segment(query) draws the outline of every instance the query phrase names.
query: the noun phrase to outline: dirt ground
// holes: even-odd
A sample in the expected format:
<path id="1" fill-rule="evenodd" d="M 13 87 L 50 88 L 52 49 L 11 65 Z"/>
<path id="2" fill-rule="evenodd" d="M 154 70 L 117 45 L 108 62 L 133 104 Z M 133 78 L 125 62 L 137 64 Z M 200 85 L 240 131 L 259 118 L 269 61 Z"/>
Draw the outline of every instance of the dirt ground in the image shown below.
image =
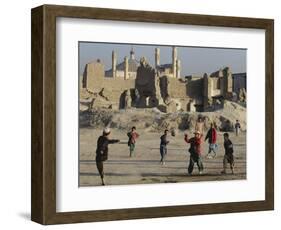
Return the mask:
<path id="1" fill-rule="evenodd" d="M 184 142 L 184 132 L 179 132 L 175 137 L 169 136 L 170 143 L 168 146 L 168 152 L 165 165 L 160 164 L 160 157 L 159 146 L 161 133 L 152 133 L 141 130 L 137 130 L 140 136 L 136 143 L 135 156 L 129 158 L 129 150 L 127 144 L 127 131 L 121 131 L 117 129 L 113 129 L 109 137 L 113 139 L 120 139 L 121 143 L 109 145 L 109 159 L 104 163 L 105 179 L 106 185 L 144 184 L 151 183 L 171 183 L 184 182 L 205 181 L 228 180 L 237 180 L 246 179 L 246 132 L 241 132 L 237 138 L 234 133 L 230 133 L 230 138 L 234 145 L 235 169 L 235 173 L 233 176 L 228 168 L 226 176 L 221 174 L 223 157 L 224 153 L 222 132 L 218 132 L 218 145 L 217 156 L 212 159 L 207 159 L 206 156 L 208 149 L 208 143 L 204 141 L 202 158 L 203 156 L 204 172 L 200 176 L 196 165 L 191 176 L 187 174 L 187 167 L 189 160 L 189 155 L 188 151 L 189 145 Z M 96 142 L 102 131 L 92 128 L 80 128 L 80 153 L 79 186 L 101 186 L 101 181 L 95 163 L 95 158 Z"/>

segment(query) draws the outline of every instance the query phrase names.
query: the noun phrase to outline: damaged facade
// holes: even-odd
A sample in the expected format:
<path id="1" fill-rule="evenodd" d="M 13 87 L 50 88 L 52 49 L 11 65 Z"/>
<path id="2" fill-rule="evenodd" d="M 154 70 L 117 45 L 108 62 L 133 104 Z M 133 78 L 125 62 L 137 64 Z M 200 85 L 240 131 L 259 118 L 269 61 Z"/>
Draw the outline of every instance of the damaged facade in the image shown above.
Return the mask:
<path id="1" fill-rule="evenodd" d="M 159 47 L 155 49 L 155 63 L 152 67 L 143 56 L 138 62 L 132 49 L 129 58 L 125 57 L 123 62 L 117 64 L 117 54 L 114 50 L 112 53 L 112 65 L 111 69 L 105 71 L 103 63 L 99 60 L 86 64 L 83 75 L 80 90 L 80 102 L 90 97 L 91 103 L 91 107 L 98 107 L 118 109 L 124 109 L 132 107 L 141 108 L 152 108 L 156 107 L 163 112 L 188 111 L 192 112 L 199 111 L 209 111 L 214 110 L 220 107 L 224 100 L 233 100 L 246 102 L 246 74 L 239 74 L 236 79 L 228 67 L 219 70 L 209 75 L 205 73 L 203 76 L 187 76 L 185 77 L 181 75 L 181 60 L 179 60 L 177 52 L 177 47 L 172 47 L 172 58 L 171 63 L 165 64 L 161 64 Z"/>

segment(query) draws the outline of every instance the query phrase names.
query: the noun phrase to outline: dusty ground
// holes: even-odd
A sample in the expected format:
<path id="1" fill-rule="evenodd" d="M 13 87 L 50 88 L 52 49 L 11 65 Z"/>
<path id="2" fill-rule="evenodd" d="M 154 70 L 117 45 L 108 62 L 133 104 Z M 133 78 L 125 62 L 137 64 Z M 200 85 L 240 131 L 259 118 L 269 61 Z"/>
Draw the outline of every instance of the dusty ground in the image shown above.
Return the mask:
<path id="1" fill-rule="evenodd" d="M 192 176 L 187 175 L 187 166 L 189 159 L 188 146 L 183 139 L 184 132 L 179 132 L 175 137 L 169 136 L 170 143 L 168 147 L 168 154 L 166 158 L 166 166 L 159 163 L 160 159 L 159 146 L 161 133 L 149 133 L 142 130 L 136 130 L 140 135 L 136 145 L 135 156 L 130 158 L 127 144 L 126 131 L 122 132 L 117 129 L 112 129 L 111 139 L 120 139 L 122 143 L 109 146 L 109 159 L 104 163 L 105 181 L 107 185 L 141 184 L 148 183 L 170 183 L 196 181 L 227 180 L 246 179 L 246 132 L 241 133 L 239 137 L 235 137 L 234 133 L 230 133 L 230 138 L 234 144 L 235 168 L 235 175 L 230 174 L 229 168 L 227 175 L 221 175 L 223 155 L 224 154 L 222 133 L 218 132 L 218 152 L 216 158 L 212 159 L 207 159 L 206 154 L 208 150 L 208 146 L 207 142 L 204 143 L 203 152 L 204 173 L 200 176 L 196 165 Z M 80 128 L 80 165 L 79 186 L 98 186 L 102 184 L 96 167 L 95 160 L 96 141 L 102 130 L 90 128 Z"/>

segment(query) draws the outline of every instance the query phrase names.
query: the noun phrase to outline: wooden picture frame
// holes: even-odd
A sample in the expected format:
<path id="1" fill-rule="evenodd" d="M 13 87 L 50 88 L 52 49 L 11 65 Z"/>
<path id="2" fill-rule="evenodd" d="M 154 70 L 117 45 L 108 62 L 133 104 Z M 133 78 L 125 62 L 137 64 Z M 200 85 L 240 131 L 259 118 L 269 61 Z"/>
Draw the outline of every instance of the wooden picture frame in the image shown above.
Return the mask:
<path id="1" fill-rule="evenodd" d="M 31 220 L 43 224 L 55 224 L 132 219 L 165 217 L 238 212 L 268 210 L 274 210 L 274 72 L 274 21 L 270 19 L 247 18 L 203 15 L 123 10 L 51 5 L 44 5 L 32 9 L 32 121 L 32 156 L 31 161 L 32 165 L 31 210 Z M 229 27 L 264 29 L 266 38 L 265 65 L 266 66 L 265 81 L 266 96 L 265 101 L 266 115 L 265 156 L 265 201 L 257 201 L 191 205 L 187 205 L 106 210 L 95 211 L 61 212 L 56 212 L 56 21 L 56 17 L 62 17 L 140 22 L 159 23 Z"/>

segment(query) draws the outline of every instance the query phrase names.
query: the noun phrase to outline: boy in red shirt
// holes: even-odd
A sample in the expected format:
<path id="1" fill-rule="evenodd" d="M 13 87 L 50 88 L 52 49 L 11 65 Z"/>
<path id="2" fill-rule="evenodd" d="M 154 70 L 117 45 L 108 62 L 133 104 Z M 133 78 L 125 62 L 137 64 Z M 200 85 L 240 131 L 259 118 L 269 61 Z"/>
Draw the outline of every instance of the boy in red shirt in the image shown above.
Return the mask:
<path id="1" fill-rule="evenodd" d="M 188 174 L 192 174 L 194 166 L 194 163 L 196 163 L 198 167 L 199 171 L 199 175 L 203 173 L 203 164 L 201 158 L 202 149 L 201 146 L 203 141 L 202 140 L 203 135 L 198 131 L 195 131 L 194 133 L 194 137 L 193 137 L 189 139 L 187 134 L 185 134 L 185 139 L 184 137 L 185 142 L 190 143 L 190 147 L 189 149 L 190 155 L 190 159 L 188 169 Z"/>
<path id="2" fill-rule="evenodd" d="M 213 123 L 211 123 L 211 126 L 207 133 L 206 138 L 205 136 L 205 141 L 208 140 L 209 146 L 209 150 L 207 156 L 207 158 L 214 158 L 216 155 L 217 143 L 216 145 L 217 136 L 217 132 L 215 128 L 214 127 Z M 214 155 L 212 156 L 210 155 L 213 150 Z"/>
<path id="3" fill-rule="evenodd" d="M 129 139 L 128 142 L 129 149 L 130 153 L 130 157 L 132 157 L 134 152 L 136 140 L 139 136 L 139 135 L 136 131 L 136 127 L 134 127 L 136 126 L 132 127 L 131 132 L 128 132 L 127 135 Z"/>

